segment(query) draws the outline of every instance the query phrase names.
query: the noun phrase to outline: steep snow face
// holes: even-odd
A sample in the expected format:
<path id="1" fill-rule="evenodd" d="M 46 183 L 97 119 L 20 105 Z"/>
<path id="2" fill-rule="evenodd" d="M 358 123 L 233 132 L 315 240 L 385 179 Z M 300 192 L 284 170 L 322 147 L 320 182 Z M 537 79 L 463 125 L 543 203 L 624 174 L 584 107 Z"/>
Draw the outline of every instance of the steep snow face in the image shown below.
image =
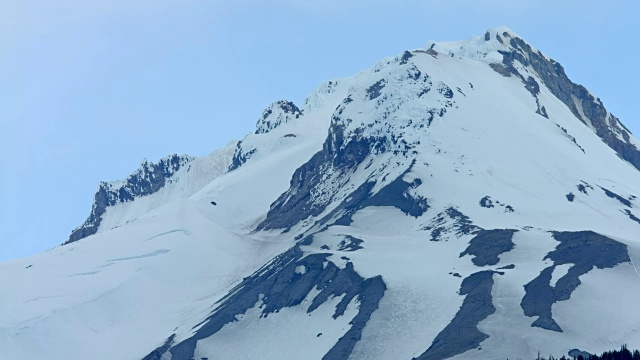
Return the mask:
<path id="1" fill-rule="evenodd" d="M 109 182 L 101 182 L 95 195 L 91 213 L 86 221 L 74 230 L 65 244 L 74 242 L 104 230 L 114 228 L 133 220 L 156 208 L 174 200 L 187 198 L 212 180 L 225 172 L 231 163 L 231 157 L 233 153 L 233 145 L 229 144 L 224 148 L 202 158 L 185 155 L 171 155 L 160 160 L 157 164 L 144 160 L 139 168 L 124 180 Z"/>
<path id="2" fill-rule="evenodd" d="M 109 182 L 101 182 L 95 195 L 91 213 L 85 222 L 74 230 L 65 244 L 74 242 L 99 232 L 117 227 L 135 219 L 154 209 L 176 200 L 188 198 L 216 178 L 228 171 L 235 170 L 252 157 L 258 160 L 282 149 L 297 149 L 302 157 L 306 156 L 320 144 L 327 129 L 331 110 L 343 96 L 344 88 L 338 79 L 322 84 L 306 99 L 302 110 L 290 101 L 281 100 L 273 103 L 266 108 L 257 123 L 255 133 L 247 135 L 241 142 L 232 142 L 224 148 L 213 152 L 209 156 L 198 158 L 186 155 L 171 155 L 160 160 L 157 164 L 144 160 L 139 168 L 124 180 Z M 297 121 L 304 113 L 308 116 Z"/>
<path id="3" fill-rule="evenodd" d="M 115 357 L 151 360 L 275 358 L 282 359 L 470 359 L 534 358 L 539 350 L 560 356 L 573 349 L 596 353 L 624 343 L 640 348 L 640 337 L 634 315 L 640 286 L 636 265 L 640 260 L 640 173 L 633 163 L 634 138 L 605 110 L 608 128 L 599 127 L 601 102 L 566 78 L 561 66 L 538 52 L 505 27 L 467 41 L 429 44 L 423 49 L 404 52 L 350 78 L 328 81 L 311 94 L 300 108 L 286 100 L 269 106 L 252 134 L 207 158 L 195 158 L 174 173 L 160 190 L 106 208 L 96 235 L 34 257 L 0 264 L 0 286 L 16 290 L 0 300 L 0 357 L 113 358 L 113 353 L 95 353 L 97 348 L 117 349 Z M 36 278 L 44 287 L 23 286 Z"/>
<path id="4" fill-rule="evenodd" d="M 178 200 L 188 198 L 200 190 L 212 181 L 226 172 L 230 164 L 235 145 L 231 143 L 224 148 L 214 152 L 205 157 L 193 158 L 190 163 L 184 166 L 165 182 L 164 186 L 151 195 L 141 196 L 132 201 L 119 203 L 107 208 L 99 227 L 98 232 L 116 228 L 141 217 L 153 210 Z"/>
<path id="5" fill-rule="evenodd" d="M 621 157 L 640 170 L 640 151 L 638 147 L 639 143 L 631 134 L 629 130 L 614 116 L 608 112 L 600 100 L 584 87 L 571 81 L 566 75 L 563 67 L 557 62 L 547 57 L 542 53 L 527 43 L 513 31 L 505 27 L 500 28 L 488 30 L 484 36 L 473 38 L 467 41 L 442 43 L 428 43 L 425 48 L 435 53 L 442 53 L 455 57 L 471 58 L 488 63 L 497 72 L 504 76 L 513 76 L 519 77 L 535 97 L 540 82 L 545 85 L 552 94 L 561 101 L 572 111 L 573 115 L 590 128 L 610 147 Z M 543 106 L 538 105 L 538 111 L 541 115 L 545 114 Z M 536 75 L 533 83 L 529 76 L 530 72 Z"/>
<path id="6" fill-rule="evenodd" d="M 368 72 L 359 74 L 332 115 L 328 135 L 322 149 L 294 173 L 289 190 L 279 197 L 258 229 L 291 229 L 299 226 L 306 230 L 346 221 L 343 215 L 396 180 L 404 182 L 405 188 L 397 194 L 414 204 L 444 201 L 476 210 L 489 208 L 476 206 L 483 199 L 498 196 L 493 210 L 478 213 L 474 219 L 486 218 L 495 224 L 497 218 L 524 219 L 533 226 L 539 218 L 541 228 L 550 228 L 558 221 L 551 214 L 561 216 L 581 210 L 576 202 L 567 201 L 567 194 L 579 193 L 578 185 L 608 182 L 595 163 L 606 162 L 622 187 L 636 188 L 637 171 L 623 163 L 586 127 L 542 83 L 536 72 L 521 66 L 519 70 L 526 81 L 514 76 L 507 77 L 497 74 L 486 62 L 414 50 L 381 62 Z M 594 218 L 601 217 L 601 212 L 585 209 Z M 534 195 L 541 200 L 532 203 L 529 198 Z M 447 199 L 433 194 L 449 194 Z M 559 200 L 560 206 L 547 206 Z M 615 217 L 626 217 L 621 213 Z"/>
<path id="7" fill-rule="evenodd" d="M 205 317 L 211 303 L 243 277 L 287 247 L 286 243 L 266 242 L 230 232 L 217 223 L 211 204 L 190 200 L 181 200 L 118 228 L 98 233 L 85 240 L 59 247 L 33 257 L 0 264 L 1 282 L 7 291 L 0 301 L 0 357 L 18 359 L 44 358 L 49 359 L 130 359 L 141 358 L 171 331 L 189 331 L 189 327 L 179 329 L 189 319 Z M 101 345 L 107 346 L 108 350 L 99 350 Z"/>
<path id="8" fill-rule="evenodd" d="M 342 82 L 334 80 L 326 82 L 320 86 L 306 99 L 302 111 L 290 101 L 280 101 L 272 104 L 264 110 L 262 118 L 258 121 L 255 133 L 247 135 L 242 141 L 238 142 L 229 170 L 234 171 L 250 160 L 255 162 L 283 147 L 289 147 L 304 143 L 313 143 L 317 146 L 324 140 L 331 116 L 333 110 L 343 98 L 349 87 Z"/>

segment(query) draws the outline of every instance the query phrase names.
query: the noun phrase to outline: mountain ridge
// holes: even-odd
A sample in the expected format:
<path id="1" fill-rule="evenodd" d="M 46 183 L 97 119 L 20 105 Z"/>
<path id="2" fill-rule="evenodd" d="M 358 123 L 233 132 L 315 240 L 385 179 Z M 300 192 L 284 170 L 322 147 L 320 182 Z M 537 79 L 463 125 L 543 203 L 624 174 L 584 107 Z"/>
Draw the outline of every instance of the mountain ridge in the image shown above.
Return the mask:
<path id="1" fill-rule="evenodd" d="M 611 148 L 623 159 L 640 170 L 640 144 L 626 127 L 613 115 L 607 111 L 601 101 L 582 86 L 571 81 L 566 75 L 561 65 L 531 46 L 509 28 L 505 26 L 487 30 L 483 36 L 474 37 L 467 41 L 449 42 L 428 42 L 423 49 L 405 52 L 400 56 L 396 56 L 393 60 L 406 64 L 409 59 L 417 54 L 429 52 L 434 57 L 443 54 L 486 61 L 494 70 L 504 76 L 515 76 L 521 80 L 523 84 L 536 100 L 538 114 L 547 117 L 546 108 L 540 104 L 538 97 L 540 85 L 533 77 L 527 75 L 527 67 L 531 68 L 541 79 L 542 84 L 549 87 L 552 93 L 562 101 L 578 119 L 591 129 Z M 264 111 L 256 126 L 255 134 L 264 134 L 284 123 L 298 119 L 305 112 L 288 100 L 280 100 L 269 105 Z M 85 223 L 74 230 L 67 243 L 79 240 L 95 232 L 102 209 L 116 203 L 108 200 L 106 206 L 101 205 L 103 196 L 98 196 L 104 191 L 101 184 L 96 194 L 92 212 Z M 245 149 L 239 141 L 230 170 L 235 170 L 250 158 L 258 149 L 249 147 Z M 448 106 L 429 110 L 426 121 L 429 125 L 435 116 L 442 116 Z M 382 80 L 369 88 L 371 99 L 378 97 L 385 85 Z M 324 88 L 330 89 L 341 80 L 333 80 L 322 85 L 310 95 L 304 105 L 308 107 L 309 99 Z M 452 98 L 454 93 L 446 84 L 438 84 L 438 91 L 444 93 L 445 98 Z M 374 66 L 374 72 L 378 68 L 389 64 L 389 60 L 383 60 Z M 157 189 L 149 189 L 133 196 L 143 196 L 157 191 Z M 525 75 L 521 74 L 517 67 L 524 67 Z M 429 91 L 432 84 L 418 91 Z M 422 76 L 419 71 L 409 76 Z"/>
<path id="2" fill-rule="evenodd" d="M 10 354 L 47 354 L 55 358 L 92 356 L 107 358 L 93 350 L 97 345 L 115 348 L 126 358 L 177 360 L 198 358 L 443 359 L 534 357 L 538 349 L 560 355 L 573 348 L 596 354 L 621 341 L 637 347 L 640 341 L 632 313 L 639 290 L 635 263 L 640 260 L 639 221 L 640 172 L 632 163 L 637 142 L 591 93 L 567 79 L 563 68 L 506 28 L 497 28 L 466 41 L 431 44 L 383 60 L 352 77 L 326 82 L 311 94 L 301 107 L 285 100 L 270 104 L 256 124 L 256 131 L 205 158 L 190 159 L 165 178 L 161 188 L 106 207 L 95 233 L 83 241 L 75 241 L 38 256 L 1 266 L 0 271 L 11 272 L 2 286 L 20 289 L 0 306 L 7 321 L 0 328 L 0 348 Z M 27 278 L 38 278 L 46 287 L 32 290 L 15 285 Z M 65 346 L 86 331 L 86 344 L 70 350 Z M 39 334 L 46 334 L 54 343 L 35 347 Z M 17 303 L 23 304 L 15 314 L 6 313 Z M 627 296 L 609 296 L 623 288 Z M 74 330 L 60 333 L 60 325 Z"/>

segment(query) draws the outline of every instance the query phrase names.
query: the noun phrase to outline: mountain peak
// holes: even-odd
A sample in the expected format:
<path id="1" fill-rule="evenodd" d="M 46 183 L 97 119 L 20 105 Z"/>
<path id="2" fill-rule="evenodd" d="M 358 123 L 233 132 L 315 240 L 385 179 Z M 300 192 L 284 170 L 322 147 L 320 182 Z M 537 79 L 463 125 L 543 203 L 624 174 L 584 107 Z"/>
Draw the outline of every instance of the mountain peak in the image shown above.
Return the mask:
<path id="1" fill-rule="evenodd" d="M 495 28 L 490 28 L 486 31 L 495 34 L 501 34 L 504 36 L 510 35 L 508 36 L 513 37 L 520 37 L 517 33 L 508 27 L 503 25 L 504 26 L 499 26 Z"/>
<path id="2" fill-rule="evenodd" d="M 636 322 L 631 318 L 639 293 L 636 267 L 640 246 L 636 240 L 640 223 L 640 154 L 637 141 L 592 93 L 569 79 L 560 64 L 539 52 L 505 26 L 464 41 L 436 43 L 383 60 L 352 77 L 326 82 L 311 93 L 301 108 L 284 99 L 267 106 L 253 132 L 209 159 L 173 155 L 156 164 L 146 161 L 125 180 L 101 183 L 89 219 L 73 233 L 69 242 L 93 234 L 89 239 L 4 268 L 0 287 L 14 290 L 3 308 L 8 311 L 3 327 L 10 336 L 0 351 L 28 355 L 3 357 L 69 359 L 69 346 L 83 339 L 73 358 L 130 358 L 183 360 L 196 358 L 281 359 L 359 359 L 534 358 L 538 349 L 559 355 L 568 350 L 596 352 L 614 342 L 640 343 Z M 36 288 L 20 286 L 35 281 L 46 286 Z M 94 351 L 105 346 L 119 354 Z"/>
<path id="3" fill-rule="evenodd" d="M 496 28 L 491 28 L 487 30 L 481 35 L 472 37 L 466 40 L 454 41 L 430 41 L 426 43 L 424 50 L 429 50 L 455 57 L 485 60 L 489 62 L 497 61 L 501 61 L 502 57 L 499 52 L 502 51 L 509 51 L 514 48 L 512 42 L 515 38 L 524 41 L 516 32 L 505 26 L 501 26 Z"/>
<path id="4" fill-rule="evenodd" d="M 283 124 L 298 118 L 303 115 L 302 111 L 291 101 L 281 100 L 272 103 L 265 109 L 257 122 L 255 134 L 263 134 L 268 132 Z"/>
<path id="5" fill-rule="evenodd" d="M 428 42 L 423 50 L 434 56 L 445 54 L 454 58 L 470 59 L 486 63 L 499 74 L 506 77 L 514 77 L 520 80 L 525 88 L 534 96 L 538 108 L 536 112 L 543 116 L 548 117 L 546 110 L 538 95 L 541 84 L 568 107 L 576 118 L 594 132 L 611 148 L 620 156 L 640 171 L 640 143 L 632 137 L 630 131 L 612 114 L 606 109 L 601 101 L 583 86 L 569 79 L 560 63 L 548 57 L 528 43 L 508 27 L 504 26 L 488 30 L 481 36 L 475 36 L 465 41 L 439 42 Z"/>

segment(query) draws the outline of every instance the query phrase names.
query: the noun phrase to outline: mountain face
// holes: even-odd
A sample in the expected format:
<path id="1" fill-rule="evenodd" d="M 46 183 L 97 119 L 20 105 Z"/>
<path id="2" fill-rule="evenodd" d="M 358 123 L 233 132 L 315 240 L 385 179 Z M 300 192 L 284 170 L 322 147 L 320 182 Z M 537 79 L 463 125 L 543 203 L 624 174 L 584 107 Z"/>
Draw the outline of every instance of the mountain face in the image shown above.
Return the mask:
<path id="1" fill-rule="evenodd" d="M 96 233 L 99 227 L 107 208 L 115 205 L 119 203 L 129 202 L 139 197 L 150 195 L 164 187 L 166 183 L 171 181 L 172 176 L 180 169 L 192 161 L 194 157 L 186 156 L 180 156 L 174 154 L 160 160 L 157 164 L 144 160 L 139 168 L 124 181 L 110 182 L 101 182 L 97 191 L 94 197 L 94 201 L 91 213 L 85 222 L 73 231 L 68 240 L 65 244 L 76 241 Z"/>
<path id="2" fill-rule="evenodd" d="M 172 155 L 156 164 L 146 162 L 125 181 L 100 184 L 91 214 L 63 246 L 35 256 L 0 264 L 2 288 L 13 291 L 0 299 L 0 354 L 2 358 L 187 360 L 192 359 L 533 359 L 539 353 L 558 355 L 601 352 L 622 345 L 640 347 L 636 305 L 640 287 L 636 265 L 640 257 L 640 142 L 586 89 L 568 79 L 561 65 L 538 51 L 508 28 L 497 28 L 466 41 L 434 43 L 383 60 L 353 77 L 329 81 L 317 88 L 300 107 L 288 101 L 274 102 L 260 116 L 254 133 L 204 158 Z"/>

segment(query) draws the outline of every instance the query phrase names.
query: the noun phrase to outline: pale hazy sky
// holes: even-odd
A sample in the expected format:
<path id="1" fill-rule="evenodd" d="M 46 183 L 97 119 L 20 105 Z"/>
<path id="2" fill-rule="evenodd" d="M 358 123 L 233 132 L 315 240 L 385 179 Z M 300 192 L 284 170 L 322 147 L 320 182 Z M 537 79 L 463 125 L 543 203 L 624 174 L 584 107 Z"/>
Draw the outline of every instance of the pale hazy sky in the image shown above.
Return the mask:
<path id="1" fill-rule="evenodd" d="M 380 58 L 423 46 L 428 40 L 460 40 L 483 34 L 487 28 L 505 25 L 563 65 L 571 78 L 589 88 L 635 134 L 640 134 L 640 119 L 635 109 L 639 86 L 638 55 L 640 6 L 637 0 L 594 1 L 590 0 L 413 1 L 345 0 L 306 1 L 302 0 L 56 0 L 4 0 L 0 2 L 0 152 L 0 260 L 35 254 L 64 242 L 72 229 L 86 219 L 99 181 L 125 178 L 145 158 L 154 161 L 173 152 L 203 156 L 253 130 L 259 114 L 272 100 L 289 99 L 299 104 L 317 85 L 333 78 L 348 76 L 373 65 Z"/>

